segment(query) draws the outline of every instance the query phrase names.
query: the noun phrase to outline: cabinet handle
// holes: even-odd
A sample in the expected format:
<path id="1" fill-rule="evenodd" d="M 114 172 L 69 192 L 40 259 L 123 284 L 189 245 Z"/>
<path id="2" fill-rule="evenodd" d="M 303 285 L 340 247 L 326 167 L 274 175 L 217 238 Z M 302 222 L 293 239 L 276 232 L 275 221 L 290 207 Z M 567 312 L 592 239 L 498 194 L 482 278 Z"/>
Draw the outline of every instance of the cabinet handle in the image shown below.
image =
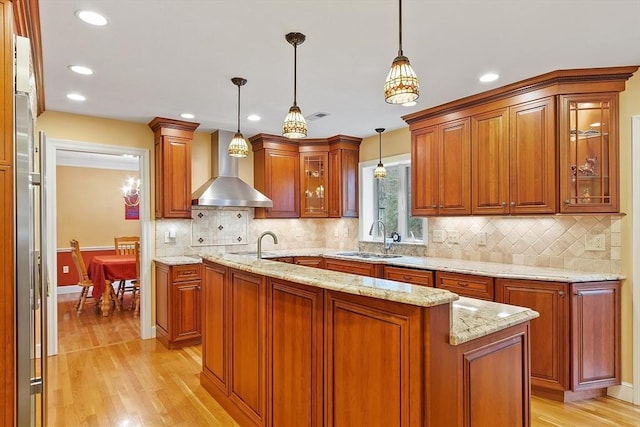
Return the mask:
<path id="1" fill-rule="evenodd" d="M 468 283 L 464 282 L 458 282 L 458 285 L 462 287 L 467 287 L 469 286 Z"/>
<path id="2" fill-rule="evenodd" d="M 403 279 L 408 281 L 412 280 L 412 277 L 410 276 L 405 276 L 407 275 L 403 276 Z"/>
<path id="3" fill-rule="evenodd" d="M 563 291 L 559 291 L 558 294 L 560 298 L 564 298 L 565 294 L 565 292 Z"/>

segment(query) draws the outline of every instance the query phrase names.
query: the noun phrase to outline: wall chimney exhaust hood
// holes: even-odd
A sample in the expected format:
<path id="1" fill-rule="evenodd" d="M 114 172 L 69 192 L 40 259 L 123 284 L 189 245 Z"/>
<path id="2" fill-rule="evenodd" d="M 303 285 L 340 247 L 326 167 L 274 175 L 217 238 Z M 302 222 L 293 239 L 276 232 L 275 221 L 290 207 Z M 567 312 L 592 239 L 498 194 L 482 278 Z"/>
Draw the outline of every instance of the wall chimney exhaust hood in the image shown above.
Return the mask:
<path id="1" fill-rule="evenodd" d="M 196 206 L 217 207 L 272 207 L 273 203 L 270 199 L 240 179 L 238 175 L 238 158 L 229 156 L 227 152 L 228 146 L 234 134 L 226 131 L 217 131 L 212 134 L 212 171 L 216 169 L 214 167 L 217 157 L 218 177 L 210 179 L 192 194 L 192 205 Z"/>

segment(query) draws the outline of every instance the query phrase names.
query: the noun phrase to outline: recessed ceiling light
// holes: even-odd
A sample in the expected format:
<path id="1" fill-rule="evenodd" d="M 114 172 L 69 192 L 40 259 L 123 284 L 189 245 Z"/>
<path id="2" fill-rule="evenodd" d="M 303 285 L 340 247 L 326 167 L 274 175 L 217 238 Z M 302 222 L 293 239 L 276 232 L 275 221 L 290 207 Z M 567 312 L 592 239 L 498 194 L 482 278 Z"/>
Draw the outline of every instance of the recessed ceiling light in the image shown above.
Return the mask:
<path id="1" fill-rule="evenodd" d="M 499 77 L 499 75 L 495 73 L 486 73 L 479 77 L 479 81 L 484 83 L 496 81 Z"/>
<path id="2" fill-rule="evenodd" d="M 261 119 L 262 118 L 258 115 L 256 114 L 252 114 L 248 116 L 247 115 L 247 120 L 252 121 L 260 121 Z"/>
<path id="3" fill-rule="evenodd" d="M 402 106 L 407 107 L 411 107 L 417 105 L 417 102 L 415 101 L 411 101 L 401 104 Z"/>
<path id="4" fill-rule="evenodd" d="M 183 118 L 188 119 L 192 119 L 196 116 L 194 114 L 188 113 L 183 113 L 180 116 Z"/>
<path id="5" fill-rule="evenodd" d="M 68 68 L 72 71 L 79 74 L 86 75 L 92 75 L 94 71 L 90 68 L 85 66 L 79 65 L 70 65 Z"/>
<path id="6" fill-rule="evenodd" d="M 86 99 L 86 97 L 80 94 L 74 93 L 70 93 L 66 95 L 68 99 L 76 101 L 85 101 Z"/>
<path id="7" fill-rule="evenodd" d="M 108 23 L 107 19 L 102 15 L 98 13 L 90 11 L 83 10 L 79 10 L 75 12 L 75 13 L 78 18 L 87 23 L 92 25 L 99 26 L 103 26 Z"/>

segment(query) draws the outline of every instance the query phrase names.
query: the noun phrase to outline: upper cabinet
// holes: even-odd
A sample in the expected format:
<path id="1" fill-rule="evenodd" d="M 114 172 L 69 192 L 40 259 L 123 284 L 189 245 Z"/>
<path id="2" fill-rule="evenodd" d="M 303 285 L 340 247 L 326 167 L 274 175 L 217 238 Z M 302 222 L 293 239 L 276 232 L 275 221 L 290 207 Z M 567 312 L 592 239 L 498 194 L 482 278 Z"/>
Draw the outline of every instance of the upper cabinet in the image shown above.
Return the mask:
<path id="1" fill-rule="evenodd" d="M 255 218 L 298 218 L 358 217 L 358 167 L 360 138 L 339 135 L 329 138 L 305 139 L 301 141 L 290 140 L 280 136 L 259 134 L 250 138 L 254 153 L 254 186 L 273 201 L 273 208 L 256 208 Z"/>
<path id="2" fill-rule="evenodd" d="M 559 104 L 561 109 L 559 134 L 560 152 L 560 192 L 561 196 L 560 205 L 561 212 L 569 213 L 576 212 L 619 212 L 618 188 L 619 184 L 618 161 L 619 156 L 618 135 L 618 92 L 597 94 L 561 95 Z"/>
<path id="3" fill-rule="evenodd" d="M 638 66 L 556 71 L 408 115 L 402 118 L 409 124 L 412 137 L 412 214 L 421 216 L 444 215 L 481 215 L 619 212 L 618 93 L 624 90 L 626 81 L 638 68 Z"/>
<path id="4" fill-rule="evenodd" d="M 154 133 L 155 179 L 155 218 L 191 218 L 191 145 L 194 131 L 200 125 L 197 123 L 187 122 L 164 118 L 156 117 L 148 124 Z"/>

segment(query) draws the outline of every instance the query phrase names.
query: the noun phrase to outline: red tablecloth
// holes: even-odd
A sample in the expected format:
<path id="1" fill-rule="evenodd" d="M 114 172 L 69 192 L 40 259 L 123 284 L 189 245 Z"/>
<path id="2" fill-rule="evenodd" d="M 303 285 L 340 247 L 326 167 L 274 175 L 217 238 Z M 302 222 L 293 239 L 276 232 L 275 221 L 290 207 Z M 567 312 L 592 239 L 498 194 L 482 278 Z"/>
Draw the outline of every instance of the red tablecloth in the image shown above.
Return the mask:
<path id="1" fill-rule="evenodd" d="M 136 259 L 135 255 L 103 255 L 101 256 L 94 256 L 89 263 L 87 270 L 88 275 L 93 283 L 93 296 L 98 299 L 102 294 L 106 285 L 106 280 L 115 281 L 136 279 Z"/>

